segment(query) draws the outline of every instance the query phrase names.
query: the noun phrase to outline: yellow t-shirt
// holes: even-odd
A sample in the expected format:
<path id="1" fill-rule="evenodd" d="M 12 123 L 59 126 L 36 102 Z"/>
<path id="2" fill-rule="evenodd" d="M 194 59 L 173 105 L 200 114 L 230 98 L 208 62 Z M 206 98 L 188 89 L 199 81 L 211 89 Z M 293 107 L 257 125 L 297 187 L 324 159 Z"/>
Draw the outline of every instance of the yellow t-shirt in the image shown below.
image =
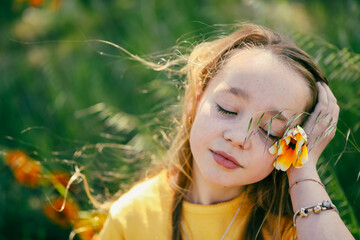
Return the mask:
<path id="1" fill-rule="evenodd" d="M 136 185 L 113 204 L 108 217 L 100 234 L 100 239 L 105 240 L 141 240 L 145 239 L 154 240 L 171 240 L 171 216 L 172 200 L 174 192 L 169 185 L 166 170 L 156 176 Z M 229 201 L 211 205 L 203 205 L 195 204 L 184 201 L 182 213 L 182 222 L 186 233 L 190 240 L 220 240 L 231 221 L 241 203 L 242 204 L 239 212 L 224 239 L 241 239 L 251 209 L 251 202 L 243 194 Z M 293 234 L 290 230 L 285 239 L 293 239 Z M 269 239 L 270 233 L 264 233 L 264 239 Z M 183 232 L 183 240 L 187 239 Z"/>

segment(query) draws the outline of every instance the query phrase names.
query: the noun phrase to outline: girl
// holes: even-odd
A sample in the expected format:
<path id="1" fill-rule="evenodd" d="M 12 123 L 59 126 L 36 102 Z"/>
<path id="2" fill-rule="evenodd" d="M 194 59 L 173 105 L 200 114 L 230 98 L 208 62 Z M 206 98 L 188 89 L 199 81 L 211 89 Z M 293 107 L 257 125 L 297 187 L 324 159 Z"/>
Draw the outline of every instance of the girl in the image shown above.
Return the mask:
<path id="1" fill-rule="evenodd" d="M 316 163 L 326 146 L 334 136 L 339 112 L 339 108 L 324 75 L 307 54 L 285 38 L 266 28 L 254 25 L 247 25 L 232 34 L 211 42 L 205 42 L 194 48 L 186 64 L 187 83 L 183 112 L 177 134 L 168 152 L 169 168 L 157 175 L 138 184 L 114 203 L 100 236 L 105 239 L 243 239 L 353 239 L 330 200 L 316 170 Z"/>

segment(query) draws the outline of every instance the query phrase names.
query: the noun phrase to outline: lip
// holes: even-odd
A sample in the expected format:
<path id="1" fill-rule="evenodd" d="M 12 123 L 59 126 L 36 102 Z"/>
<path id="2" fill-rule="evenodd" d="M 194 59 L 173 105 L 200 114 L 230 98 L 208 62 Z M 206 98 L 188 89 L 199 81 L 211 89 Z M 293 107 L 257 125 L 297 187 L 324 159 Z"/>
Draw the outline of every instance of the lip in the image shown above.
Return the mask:
<path id="1" fill-rule="evenodd" d="M 234 169 L 242 167 L 236 160 L 235 158 L 229 155 L 224 152 L 220 151 L 216 151 L 210 150 L 214 159 L 217 164 L 227 169 Z"/>

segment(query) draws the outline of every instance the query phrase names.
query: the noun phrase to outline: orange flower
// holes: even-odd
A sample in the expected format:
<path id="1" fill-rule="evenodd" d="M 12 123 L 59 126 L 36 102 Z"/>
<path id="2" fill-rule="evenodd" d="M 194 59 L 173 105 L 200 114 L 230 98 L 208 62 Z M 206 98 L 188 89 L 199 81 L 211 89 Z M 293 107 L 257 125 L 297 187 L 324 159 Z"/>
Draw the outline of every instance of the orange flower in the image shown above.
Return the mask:
<path id="1" fill-rule="evenodd" d="M 70 177 L 68 173 L 64 172 L 56 172 L 52 174 L 51 175 L 51 182 L 58 184 L 60 184 L 64 187 L 66 187 L 70 179 Z"/>
<path id="2" fill-rule="evenodd" d="M 20 150 L 13 150 L 15 151 L 10 151 L 5 155 L 5 159 L 7 164 L 12 170 L 16 180 L 20 183 L 30 187 L 35 187 L 39 185 L 41 177 L 41 165 L 36 161 L 30 158 L 27 154 Z"/>
<path id="3" fill-rule="evenodd" d="M 78 209 L 77 205 L 69 200 L 66 201 L 66 203 L 65 207 L 62 211 L 58 212 L 62 207 L 64 202 L 64 198 L 60 197 L 53 201 L 52 204 L 48 204 L 43 207 L 43 211 L 46 216 L 54 222 L 61 226 L 65 228 L 70 227 L 78 218 Z"/>
<path id="4" fill-rule="evenodd" d="M 63 3 L 63 0 L 54 0 L 50 1 L 40 0 L 14 0 L 17 2 L 22 3 L 26 2 L 29 6 L 34 7 L 40 7 L 44 6 L 46 7 L 50 7 L 50 9 L 55 10 L 56 10 L 60 9 Z"/>
<path id="5" fill-rule="evenodd" d="M 97 213 L 91 213 L 89 217 L 81 219 L 74 224 L 74 232 L 76 232 L 82 240 L 90 240 L 94 239 L 94 236 L 99 233 L 102 228 L 107 216 L 107 214 L 95 212 Z"/>
<path id="6" fill-rule="evenodd" d="M 274 155 L 276 154 L 277 157 L 273 165 L 278 170 L 286 171 L 292 164 L 296 168 L 301 168 L 308 160 L 308 154 L 306 144 L 305 144 L 307 140 L 307 136 L 304 130 L 299 126 L 294 127 L 296 128 L 291 129 L 277 142 L 273 146 L 269 148 L 269 152 Z"/>
<path id="7" fill-rule="evenodd" d="M 42 5 L 44 2 L 44 0 L 29 0 L 29 5 L 34 7 L 38 7 Z"/>

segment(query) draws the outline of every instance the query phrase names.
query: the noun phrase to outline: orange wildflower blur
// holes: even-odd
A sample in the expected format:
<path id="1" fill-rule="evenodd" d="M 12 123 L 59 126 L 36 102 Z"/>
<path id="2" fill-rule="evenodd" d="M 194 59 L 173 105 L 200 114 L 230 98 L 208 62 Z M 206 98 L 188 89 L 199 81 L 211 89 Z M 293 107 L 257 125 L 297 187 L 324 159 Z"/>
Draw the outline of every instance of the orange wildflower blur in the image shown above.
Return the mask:
<path id="1" fill-rule="evenodd" d="M 45 0 L 16 0 L 16 2 L 26 2 L 29 6 L 36 7 L 48 6 L 53 10 L 57 10 L 62 6 L 63 2 L 63 0 L 52 0 L 50 3 L 49 1 L 45 2 Z"/>
<path id="2" fill-rule="evenodd" d="M 29 5 L 34 7 L 38 7 L 42 5 L 44 2 L 44 0 L 29 0 Z"/>
<path id="3" fill-rule="evenodd" d="M 66 187 L 70 179 L 70 177 L 68 173 L 64 172 L 56 172 L 52 174 L 51 175 L 51 182 L 60 184 L 65 187 Z"/>
<path id="4" fill-rule="evenodd" d="M 99 233 L 103 226 L 107 216 L 107 214 L 101 213 L 92 213 L 88 218 L 82 219 L 81 219 L 74 224 L 74 229 L 82 240 L 91 240 Z"/>
<path id="5" fill-rule="evenodd" d="M 16 180 L 20 183 L 30 187 L 36 187 L 39 185 L 41 178 L 41 165 L 36 161 L 30 158 L 27 154 L 20 150 L 13 150 L 15 151 L 10 151 L 6 153 L 5 158 L 5 160 L 7 164 L 11 169 L 12 170 Z"/>
<path id="6" fill-rule="evenodd" d="M 278 170 L 286 171 L 291 165 L 297 168 L 301 168 L 308 160 L 308 153 L 306 145 L 307 137 L 306 132 L 299 126 L 294 127 L 296 128 L 291 129 L 277 142 L 269 148 L 269 152 L 274 155 L 276 154 L 277 157 L 273 165 Z"/>
<path id="7" fill-rule="evenodd" d="M 57 171 L 55 172 L 50 174 L 49 178 L 48 179 L 52 184 L 53 186 L 57 187 L 57 185 L 60 185 L 66 188 L 70 180 L 71 176 L 66 172 L 61 171 Z M 71 184 L 69 188 L 66 190 L 70 190 L 69 191 L 74 193 L 79 189 L 75 187 L 77 186 L 73 184 Z"/>
<path id="8" fill-rule="evenodd" d="M 59 197 L 52 202 L 52 205 L 49 203 L 43 207 L 43 211 L 46 216 L 55 223 L 65 228 L 72 226 L 72 225 L 78 218 L 78 208 L 76 204 L 69 200 L 66 201 L 66 203 L 65 208 L 60 212 L 56 210 L 60 210 L 63 204 L 65 198 Z"/>

